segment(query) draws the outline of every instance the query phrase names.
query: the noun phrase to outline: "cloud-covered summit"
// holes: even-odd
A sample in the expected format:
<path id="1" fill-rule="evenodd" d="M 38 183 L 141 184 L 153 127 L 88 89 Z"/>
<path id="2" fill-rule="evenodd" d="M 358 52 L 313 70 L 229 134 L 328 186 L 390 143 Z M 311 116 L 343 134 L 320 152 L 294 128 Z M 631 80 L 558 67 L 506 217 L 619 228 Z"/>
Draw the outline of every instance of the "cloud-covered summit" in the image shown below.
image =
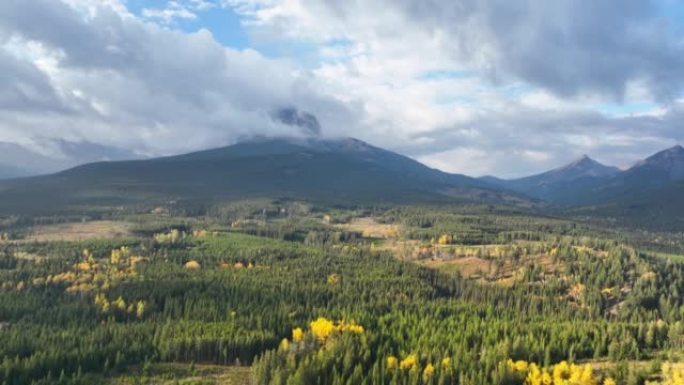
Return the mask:
<path id="1" fill-rule="evenodd" d="M 156 155 L 190 150 L 228 143 L 243 135 L 282 135 L 299 134 L 300 128 L 287 121 L 271 119 L 272 111 L 295 107 L 304 111 L 318 111 L 309 128 L 321 131 L 321 125 L 333 128 L 343 122 L 354 122 L 354 116 L 345 105 L 328 96 L 319 93 L 308 84 L 310 80 L 287 60 L 270 59 L 251 49 L 238 50 L 220 46 L 208 30 L 186 33 L 149 23 L 105 5 L 81 7 L 54 0 L 8 0 L 0 3 L 0 84 L 0 141 L 14 142 L 48 155 L 52 150 L 42 144 L 54 139 L 78 142 L 84 141 L 121 148 L 142 154 Z M 312 120 L 308 114 L 300 118 Z"/>

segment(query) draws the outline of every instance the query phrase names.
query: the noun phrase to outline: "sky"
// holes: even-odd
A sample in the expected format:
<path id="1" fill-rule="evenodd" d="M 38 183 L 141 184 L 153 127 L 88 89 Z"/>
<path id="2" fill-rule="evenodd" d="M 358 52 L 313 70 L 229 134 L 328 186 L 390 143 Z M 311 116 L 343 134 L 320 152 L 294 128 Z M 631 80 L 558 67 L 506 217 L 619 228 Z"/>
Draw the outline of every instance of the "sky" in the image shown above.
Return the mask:
<path id="1" fill-rule="evenodd" d="M 403 154 L 441 170 L 476 176 L 490 174 L 509 178 L 532 174 L 562 165 L 585 154 L 607 164 L 625 167 L 655 152 L 684 142 L 684 3 L 677 0 L 451 0 L 1 0 L 0 13 L 0 168 L 9 167 L 43 172 L 96 160 L 155 157 L 226 145 L 257 135 L 290 136 L 354 137 Z"/>

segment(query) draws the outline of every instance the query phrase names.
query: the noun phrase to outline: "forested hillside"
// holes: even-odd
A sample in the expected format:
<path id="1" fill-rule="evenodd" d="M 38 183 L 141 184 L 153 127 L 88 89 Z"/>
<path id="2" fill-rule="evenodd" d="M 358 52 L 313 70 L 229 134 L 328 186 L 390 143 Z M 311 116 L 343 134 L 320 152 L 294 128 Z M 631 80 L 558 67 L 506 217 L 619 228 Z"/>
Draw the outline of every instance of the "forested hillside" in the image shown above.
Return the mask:
<path id="1" fill-rule="evenodd" d="M 299 138 L 257 138 L 230 146 L 174 156 L 142 160 L 90 163 L 55 174 L 0 182 L 0 214 L 13 215 L 90 213 L 114 208 L 180 202 L 208 207 L 218 202 L 246 199 L 299 199 L 337 204 L 354 202 L 366 204 L 399 204 L 422 202 L 475 202 L 523 204 L 529 206 L 529 199 L 515 193 L 503 191 L 476 179 L 462 175 L 446 173 L 426 166 L 410 158 L 375 147 L 353 138 L 337 139 Z"/>
<path id="2" fill-rule="evenodd" d="M 322 384 L 639 384 L 683 375 L 676 362 L 684 345 L 684 266 L 676 259 L 682 248 L 681 238 L 653 234 L 639 237 L 560 219 L 529 216 L 516 211 L 473 206 L 344 209 L 283 202 L 253 202 L 220 207 L 201 216 L 180 216 L 158 210 L 156 214 L 129 214 L 116 218 L 129 232 L 119 238 L 42 241 L 34 235 L 60 230 L 58 217 L 5 223 L 0 262 L 0 384 L 102 384 L 193 381 L 197 383 Z M 212 371 L 235 370 L 249 365 L 251 369 L 212 377 Z"/>

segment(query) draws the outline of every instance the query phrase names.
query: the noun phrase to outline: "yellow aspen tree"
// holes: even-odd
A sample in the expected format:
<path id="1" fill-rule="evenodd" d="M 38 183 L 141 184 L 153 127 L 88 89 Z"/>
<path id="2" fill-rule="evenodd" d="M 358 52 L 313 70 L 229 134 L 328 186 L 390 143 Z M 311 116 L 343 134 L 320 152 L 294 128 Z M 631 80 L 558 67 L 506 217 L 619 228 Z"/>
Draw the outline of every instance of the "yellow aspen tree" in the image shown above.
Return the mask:
<path id="1" fill-rule="evenodd" d="M 393 356 L 389 356 L 386 360 L 386 364 L 388 369 L 396 369 L 398 366 L 398 360 L 397 358 Z"/>
<path id="2" fill-rule="evenodd" d="M 429 380 L 433 377 L 435 370 L 434 366 L 430 363 L 428 363 L 424 369 L 423 372 L 423 378 L 424 382 L 429 382 Z"/>
<path id="3" fill-rule="evenodd" d="M 415 354 L 410 354 L 410 355 L 404 358 L 400 363 L 400 369 L 405 370 L 409 370 L 413 368 L 417 363 L 417 355 Z"/>
<path id="4" fill-rule="evenodd" d="M 332 334 L 335 329 L 334 323 L 324 317 L 319 317 L 318 319 L 310 323 L 310 328 L 315 337 L 321 342 L 323 342 Z"/>
<path id="5" fill-rule="evenodd" d="M 300 328 L 296 328 L 292 330 L 292 338 L 293 342 L 297 343 L 303 341 L 304 337 L 304 333 L 302 329 Z"/>

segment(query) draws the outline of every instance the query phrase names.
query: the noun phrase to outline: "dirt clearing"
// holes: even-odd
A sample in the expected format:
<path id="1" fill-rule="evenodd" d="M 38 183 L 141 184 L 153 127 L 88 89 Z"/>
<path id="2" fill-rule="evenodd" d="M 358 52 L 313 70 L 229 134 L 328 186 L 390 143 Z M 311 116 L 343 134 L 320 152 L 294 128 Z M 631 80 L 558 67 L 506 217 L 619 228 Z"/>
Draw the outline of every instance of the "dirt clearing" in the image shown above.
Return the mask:
<path id="1" fill-rule="evenodd" d="M 133 236 L 131 230 L 132 226 L 131 223 L 111 221 L 92 221 L 90 222 L 69 223 L 54 225 L 40 226 L 34 227 L 30 233 L 26 237 L 25 241 L 77 241 L 89 239 L 105 239 L 129 237 Z"/>

